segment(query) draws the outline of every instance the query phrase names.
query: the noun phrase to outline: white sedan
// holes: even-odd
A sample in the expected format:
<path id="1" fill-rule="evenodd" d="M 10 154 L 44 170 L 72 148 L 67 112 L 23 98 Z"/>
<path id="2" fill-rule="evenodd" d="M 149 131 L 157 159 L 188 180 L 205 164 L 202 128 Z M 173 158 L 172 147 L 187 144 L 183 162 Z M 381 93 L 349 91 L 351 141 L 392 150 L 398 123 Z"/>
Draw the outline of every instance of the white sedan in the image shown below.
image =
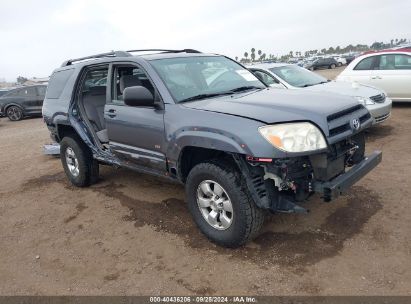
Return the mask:
<path id="1" fill-rule="evenodd" d="M 337 77 L 337 81 L 342 81 L 357 82 L 363 84 L 370 85 L 384 90 L 393 101 L 398 101 L 411 102 L 411 52 L 405 51 L 382 51 L 364 55 L 357 58 L 351 62 L 341 74 Z"/>
<path id="2" fill-rule="evenodd" d="M 374 119 L 374 123 L 380 123 L 389 118 L 391 112 L 392 104 L 390 99 L 386 98 L 386 94 L 382 91 L 373 87 L 352 83 L 331 81 L 317 74 L 300 67 L 296 65 L 284 63 L 263 63 L 248 67 L 260 80 L 270 87 L 286 89 L 302 89 L 316 91 L 321 91 L 334 93 L 351 96 L 356 99 L 367 108 Z"/>

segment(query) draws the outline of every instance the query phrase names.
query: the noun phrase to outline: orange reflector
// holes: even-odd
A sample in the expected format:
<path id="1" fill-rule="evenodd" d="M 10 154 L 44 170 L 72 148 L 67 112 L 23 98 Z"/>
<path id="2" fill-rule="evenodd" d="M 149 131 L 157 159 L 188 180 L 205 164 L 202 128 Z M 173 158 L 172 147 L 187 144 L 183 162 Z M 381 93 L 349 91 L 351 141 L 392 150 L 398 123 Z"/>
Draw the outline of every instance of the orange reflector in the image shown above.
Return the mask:
<path id="1" fill-rule="evenodd" d="M 283 147 L 282 141 L 278 136 L 272 135 L 268 135 L 269 139 L 269 140 L 274 146 L 279 147 Z"/>

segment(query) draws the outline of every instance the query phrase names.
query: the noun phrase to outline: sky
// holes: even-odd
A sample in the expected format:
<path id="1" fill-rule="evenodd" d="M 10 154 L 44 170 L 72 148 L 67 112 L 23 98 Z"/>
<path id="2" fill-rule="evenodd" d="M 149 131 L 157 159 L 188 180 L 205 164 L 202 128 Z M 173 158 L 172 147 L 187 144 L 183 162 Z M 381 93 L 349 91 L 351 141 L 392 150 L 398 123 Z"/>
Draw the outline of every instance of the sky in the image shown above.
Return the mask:
<path id="1" fill-rule="evenodd" d="M 246 50 L 249 54 L 251 48 L 260 49 L 267 54 L 281 55 L 292 51 L 301 51 L 356 44 L 370 44 L 375 41 L 389 42 L 393 38 L 402 38 L 411 39 L 411 0 L 295 0 L 279 1 L 257 0 L 253 1 L 233 0 L 143 0 L 109 0 L 44 0 L 28 1 L 0 0 L 0 79 L 14 82 L 17 76 L 32 77 L 46 77 L 65 60 L 113 50 L 156 48 L 176 49 L 191 48 L 206 52 L 242 57 Z"/>

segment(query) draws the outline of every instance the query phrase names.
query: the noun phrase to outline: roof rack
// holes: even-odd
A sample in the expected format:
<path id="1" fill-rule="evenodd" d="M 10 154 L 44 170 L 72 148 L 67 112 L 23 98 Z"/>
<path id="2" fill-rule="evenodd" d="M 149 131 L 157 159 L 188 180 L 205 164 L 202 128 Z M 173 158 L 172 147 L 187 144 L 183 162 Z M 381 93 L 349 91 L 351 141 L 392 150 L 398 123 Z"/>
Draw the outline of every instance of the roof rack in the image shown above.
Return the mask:
<path id="1" fill-rule="evenodd" d="M 72 64 L 75 62 L 91 59 L 95 59 L 107 57 L 128 57 L 132 55 L 127 52 L 121 51 L 110 51 L 112 52 L 103 53 L 89 56 L 77 58 L 75 59 L 70 59 L 66 61 L 63 62 L 62 67 L 65 66 L 67 66 Z"/>
<path id="2" fill-rule="evenodd" d="M 137 50 L 128 50 L 127 52 L 131 53 L 138 52 L 145 52 L 147 51 L 152 52 L 150 51 L 156 52 L 173 53 L 184 53 L 182 52 L 189 53 L 201 53 L 200 51 L 192 49 L 171 50 L 169 49 L 139 49 Z"/>
<path id="3" fill-rule="evenodd" d="M 63 62 L 62 67 L 71 65 L 75 62 L 91 59 L 97 59 L 107 57 L 128 57 L 133 56 L 129 53 L 142 52 L 153 52 L 174 53 L 200 53 L 202 52 L 192 49 L 173 50 L 167 49 L 142 49 L 138 50 L 118 51 L 113 51 L 105 53 L 98 54 L 74 59 L 70 59 L 66 61 Z"/>

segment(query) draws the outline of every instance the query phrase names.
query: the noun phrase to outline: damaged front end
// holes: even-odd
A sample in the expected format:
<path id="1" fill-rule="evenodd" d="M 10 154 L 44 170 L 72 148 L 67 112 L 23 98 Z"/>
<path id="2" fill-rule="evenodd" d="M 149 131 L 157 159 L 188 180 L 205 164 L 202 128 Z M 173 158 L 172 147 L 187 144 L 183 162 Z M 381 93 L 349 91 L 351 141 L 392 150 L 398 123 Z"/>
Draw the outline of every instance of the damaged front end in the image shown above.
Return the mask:
<path id="1" fill-rule="evenodd" d="M 364 156 L 365 142 L 363 133 L 359 133 L 354 136 L 331 145 L 328 151 L 307 156 L 302 156 L 279 159 L 234 156 L 236 162 L 242 171 L 253 199 L 260 208 L 267 209 L 273 212 L 298 213 L 308 213 L 307 209 L 299 205 L 315 193 L 319 193 L 326 203 L 339 196 L 381 162 L 382 154 L 379 150 L 366 157 Z"/>

